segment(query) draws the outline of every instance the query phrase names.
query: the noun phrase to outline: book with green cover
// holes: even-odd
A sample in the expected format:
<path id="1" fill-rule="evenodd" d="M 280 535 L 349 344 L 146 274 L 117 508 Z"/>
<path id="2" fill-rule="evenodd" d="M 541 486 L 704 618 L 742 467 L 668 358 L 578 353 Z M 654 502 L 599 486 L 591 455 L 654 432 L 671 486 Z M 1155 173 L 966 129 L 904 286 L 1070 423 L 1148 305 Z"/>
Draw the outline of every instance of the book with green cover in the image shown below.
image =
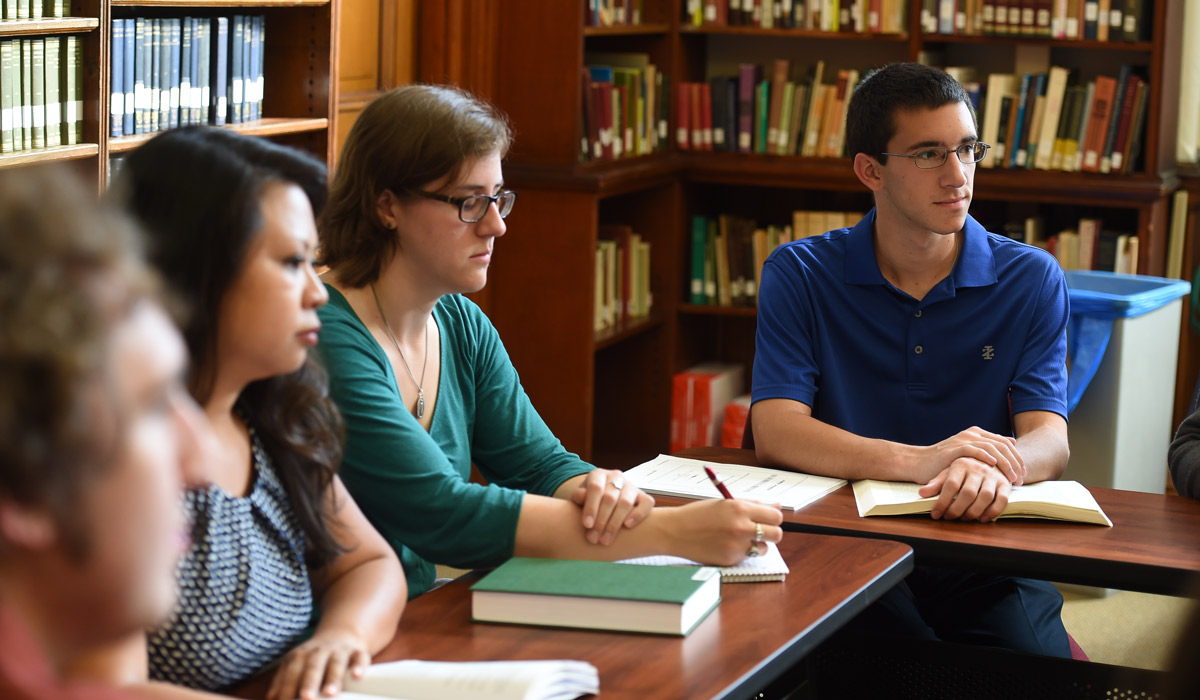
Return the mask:
<path id="1" fill-rule="evenodd" d="M 61 145 L 62 141 L 62 101 L 59 77 L 60 73 L 61 37 L 49 36 L 44 39 L 45 45 L 45 110 L 46 122 L 45 129 L 46 147 L 54 147 Z"/>
<path id="2" fill-rule="evenodd" d="M 0 42 L 0 111 L 0 126 L 2 126 L 2 135 L 0 135 L 0 152 L 8 153 L 16 151 L 13 136 L 13 128 L 14 88 L 13 42 L 7 40 Z"/>
<path id="3" fill-rule="evenodd" d="M 41 38 L 32 40 L 32 142 L 34 148 L 44 148 L 46 144 L 45 80 L 45 41 Z"/>
<path id="4" fill-rule="evenodd" d="M 1086 487 L 1074 481 L 1045 481 L 1013 487 L 1006 507 L 999 517 L 1040 518 L 1112 526 L 1112 522 L 1102 510 Z M 903 515 L 929 513 L 937 497 L 921 498 L 918 493 L 921 484 L 872 480 L 860 480 L 852 484 L 860 517 L 880 515 Z"/>
<path id="5" fill-rule="evenodd" d="M 33 39 L 21 39 L 21 55 L 20 59 L 21 75 L 20 83 L 21 87 L 20 109 L 21 117 L 22 141 L 24 149 L 34 148 L 33 135 L 33 85 L 32 81 L 33 67 Z"/>
<path id="6" fill-rule="evenodd" d="M 66 35 L 65 40 L 65 52 L 62 58 L 63 68 L 62 82 L 64 101 L 64 144 L 73 145 L 82 142 L 82 99 L 83 95 L 82 80 L 82 48 L 78 35 Z"/>
<path id="7" fill-rule="evenodd" d="M 637 632 L 683 636 L 689 634 L 721 600 L 719 569 L 711 567 L 654 567 L 604 562 L 516 557 L 509 560 L 472 586 L 472 618 L 477 621 Z"/>

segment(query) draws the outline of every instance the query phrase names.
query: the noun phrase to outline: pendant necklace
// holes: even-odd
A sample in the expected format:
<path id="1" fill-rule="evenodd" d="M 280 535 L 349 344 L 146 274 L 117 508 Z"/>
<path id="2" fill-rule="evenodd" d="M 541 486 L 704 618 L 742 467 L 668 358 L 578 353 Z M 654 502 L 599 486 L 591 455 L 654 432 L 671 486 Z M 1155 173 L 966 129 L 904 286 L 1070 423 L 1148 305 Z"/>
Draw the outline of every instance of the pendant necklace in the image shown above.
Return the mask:
<path id="1" fill-rule="evenodd" d="M 425 333 L 425 348 L 421 379 L 419 383 L 416 379 L 385 316 L 380 300 L 372 282 L 370 286 L 380 317 L 383 322 L 386 332 L 393 343 L 411 380 L 418 390 L 418 399 L 415 413 L 416 419 L 422 419 L 425 408 L 423 392 L 423 384 L 426 374 L 428 355 L 428 327 L 426 322 Z"/>

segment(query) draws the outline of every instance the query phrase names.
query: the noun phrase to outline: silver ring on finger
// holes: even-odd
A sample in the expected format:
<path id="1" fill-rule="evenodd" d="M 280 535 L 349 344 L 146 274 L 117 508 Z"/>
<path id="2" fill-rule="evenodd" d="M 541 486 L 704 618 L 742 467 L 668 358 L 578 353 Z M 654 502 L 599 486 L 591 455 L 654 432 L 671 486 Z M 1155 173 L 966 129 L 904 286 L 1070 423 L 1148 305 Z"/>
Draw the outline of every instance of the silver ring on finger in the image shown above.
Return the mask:
<path id="1" fill-rule="evenodd" d="M 764 538 L 764 533 L 763 528 L 761 523 L 755 523 L 755 535 L 753 540 L 756 544 L 763 542 Z"/>
<path id="2" fill-rule="evenodd" d="M 619 491 L 623 489 L 624 483 L 623 479 L 613 479 L 607 483 L 614 488 Z"/>
<path id="3" fill-rule="evenodd" d="M 757 544 L 752 544 L 746 554 L 746 556 L 751 558 L 759 556 L 760 554 Z"/>

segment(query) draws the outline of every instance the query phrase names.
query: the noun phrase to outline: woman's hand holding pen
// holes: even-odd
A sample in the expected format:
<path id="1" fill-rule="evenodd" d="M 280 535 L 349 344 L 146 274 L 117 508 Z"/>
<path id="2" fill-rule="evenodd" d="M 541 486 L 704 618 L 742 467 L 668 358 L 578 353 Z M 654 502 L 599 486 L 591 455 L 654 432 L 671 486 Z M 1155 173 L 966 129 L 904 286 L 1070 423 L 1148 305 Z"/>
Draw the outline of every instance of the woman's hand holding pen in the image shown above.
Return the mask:
<path id="1" fill-rule="evenodd" d="M 655 504 L 653 497 L 642 491 L 631 482 L 627 481 L 620 470 L 596 469 L 586 474 L 580 486 L 571 493 L 571 500 L 582 508 L 582 521 L 588 543 L 610 545 L 622 527 L 632 528 L 638 525 L 649 515 Z"/>
<path id="2" fill-rule="evenodd" d="M 778 507 L 745 500 L 722 499 L 718 500 L 704 500 L 673 508 L 659 508 L 655 513 L 655 526 L 663 525 L 668 546 L 667 553 L 711 565 L 722 566 L 736 565 L 749 556 L 749 549 L 753 546 L 759 551 L 758 531 L 762 531 L 762 541 L 779 542 L 782 538 L 782 513 Z"/>

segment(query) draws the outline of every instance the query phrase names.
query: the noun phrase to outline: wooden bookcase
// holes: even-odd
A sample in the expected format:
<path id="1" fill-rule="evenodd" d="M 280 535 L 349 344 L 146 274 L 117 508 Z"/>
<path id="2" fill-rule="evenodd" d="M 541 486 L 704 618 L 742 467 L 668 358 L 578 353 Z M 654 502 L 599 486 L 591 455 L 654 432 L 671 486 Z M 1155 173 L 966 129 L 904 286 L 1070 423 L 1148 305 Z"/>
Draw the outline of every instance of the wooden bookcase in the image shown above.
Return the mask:
<path id="1" fill-rule="evenodd" d="M 1123 43 L 1003 36 L 963 37 L 921 33 L 919 0 L 910 3 L 905 33 L 889 36 L 741 27 L 690 27 L 679 21 L 686 0 L 645 0 L 642 26 L 603 28 L 585 27 L 586 1 L 509 0 L 477 30 L 500 46 L 487 79 L 465 85 L 490 99 L 511 117 L 517 139 L 505 167 L 506 180 L 521 195 L 495 257 L 485 307 L 501 334 L 535 406 L 568 448 L 603 466 L 627 467 L 668 448 L 671 374 L 706 359 L 742 362 L 749 382 L 754 349 L 755 309 L 688 305 L 689 221 L 694 214 L 744 213 L 762 222 L 787 223 L 793 208 L 868 210 L 871 196 L 855 179 L 848 159 L 675 151 L 613 161 L 579 163 L 585 52 L 645 52 L 674 85 L 682 81 L 702 81 L 740 61 L 763 63 L 780 56 L 805 65 L 823 57 L 828 68 L 857 68 L 936 55 L 940 65 L 978 65 L 982 83 L 988 71 L 1016 72 L 1017 52 L 1041 52 L 1050 65 L 1062 65 L 1083 76 L 1114 75 L 1122 62 L 1141 66 L 1150 82 L 1143 171 L 1127 176 L 979 168 L 972 214 L 994 230 L 1011 218 L 1041 213 L 1051 221 L 1097 214 L 1139 235 L 1139 273 L 1161 275 L 1165 262 L 1169 195 L 1176 186 L 1173 158 L 1182 0 L 1146 0 L 1152 41 Z M 648 319 L 601 334 L 592 330 L 593 258 L 600 224 L 626 223 L 651 241 L 654 311 Z"/>
<path id="2" fill-rule="evenodd" d="M 266 15 L 266 50 L 264 54 L 264 78 L 263 119 L 225 127 L 308 150 L 331 164 L 334 156 L 337 88 L 336 41 L 340 0 L 71 0 L 70 17 L 59 19 L 0 21 L 0 38 L 72 33 L 81 37 L 84 55 L 83 143 L 77 145 L 0 154 L 0 168 L 21 167 L 41 162 L 72 161 L 86 179 L 102 191 L 107 180 L 109 156 L 136 148 L 156 134 L 109 138 L 111 19 L 141 16 L 222 16 L 242 13 Z"/>

